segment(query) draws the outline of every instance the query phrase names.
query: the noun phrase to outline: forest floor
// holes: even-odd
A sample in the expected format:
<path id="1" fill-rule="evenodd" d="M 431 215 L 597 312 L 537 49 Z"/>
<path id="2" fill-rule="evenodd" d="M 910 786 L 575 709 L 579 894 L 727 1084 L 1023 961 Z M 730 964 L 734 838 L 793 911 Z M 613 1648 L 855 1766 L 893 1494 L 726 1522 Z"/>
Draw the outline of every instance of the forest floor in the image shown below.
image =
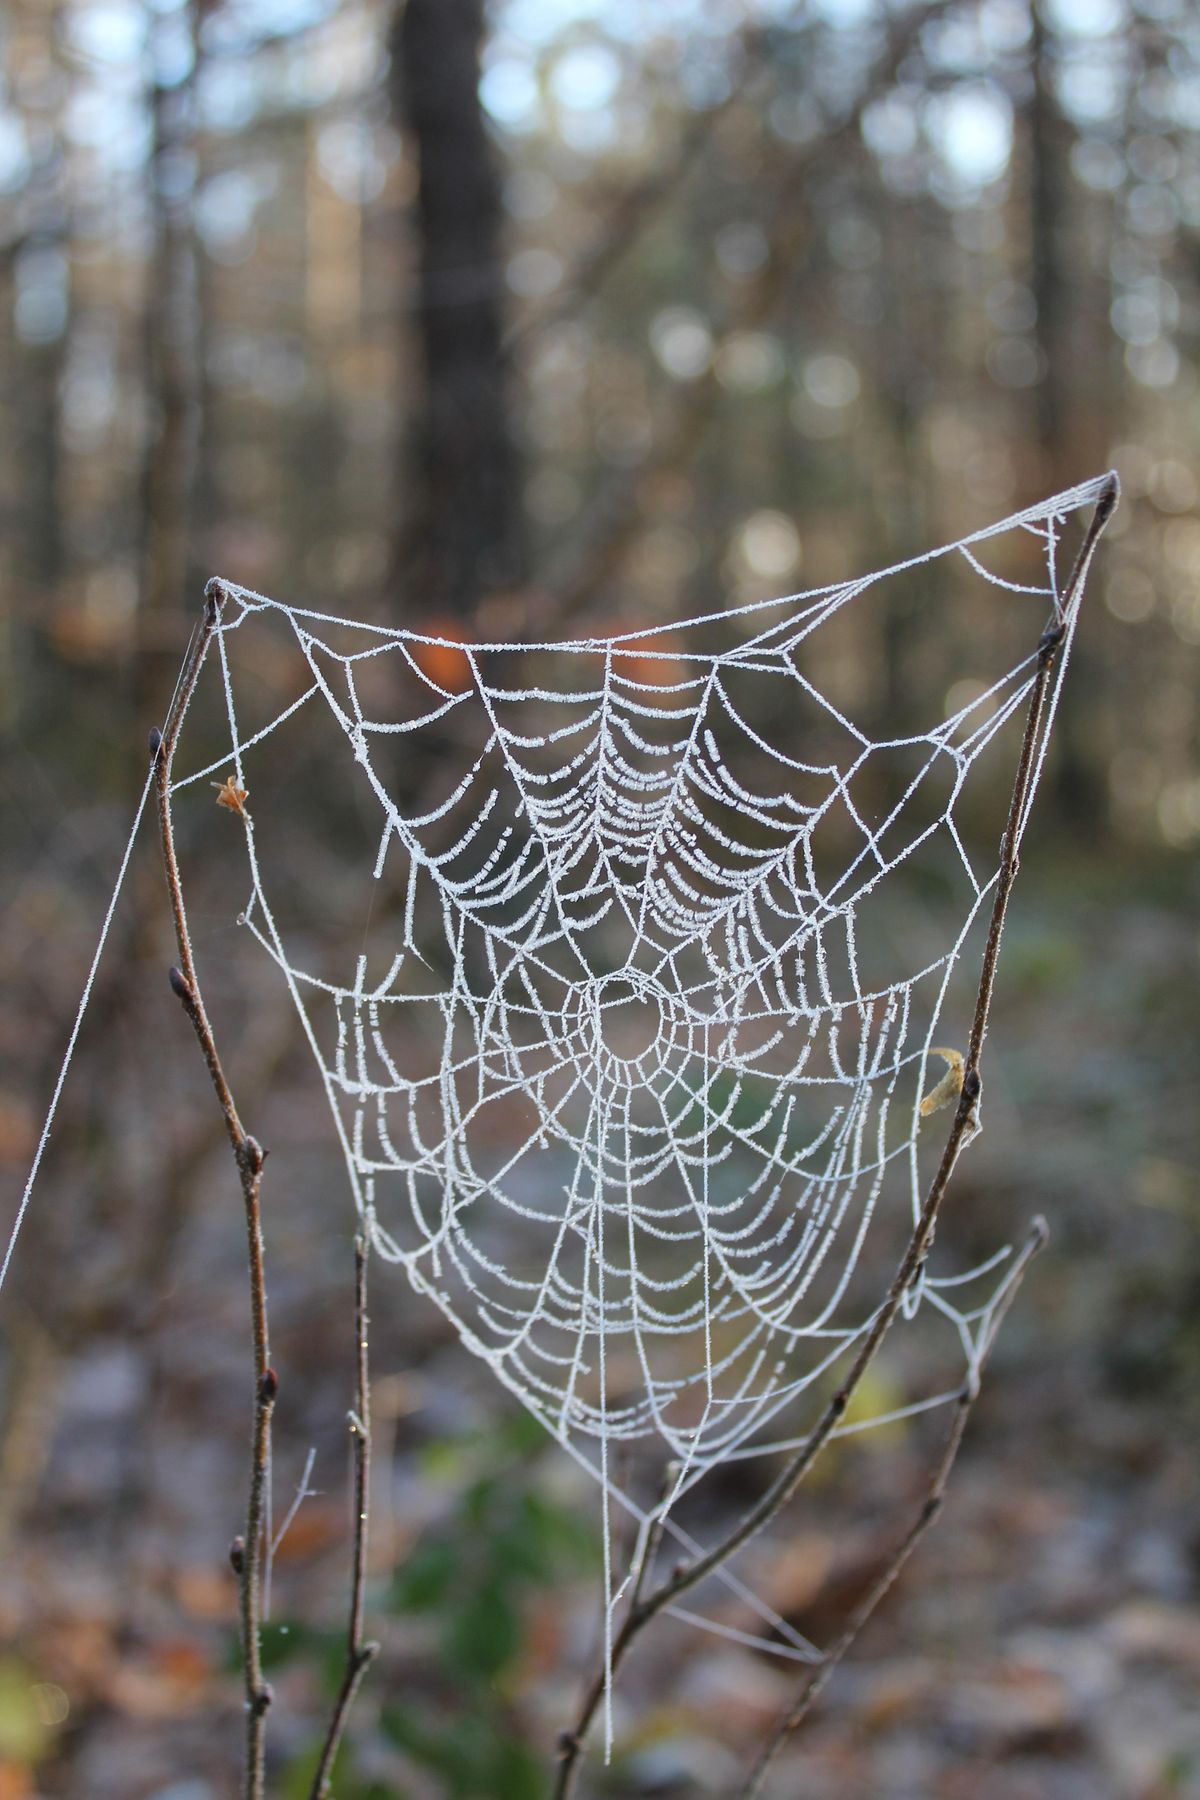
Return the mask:
<path id="1" fill-rule="evenodd" d="M 1178 868 L 1113 876 L 1064 862 L 1026 892 L 1014 918 L 990 1049 L 987 1126 L 960 1194 L 970 1240 L 1017 1235 L 1034 1211 L 1050 1218 L 1053 1244 L 1031 1271 L 997 1351 L 941 1517 L 777 1769 L 768 1792 L 778 1800 L 1164 1800 L 1200 1795 L 1200 1512 L 1195 1444 L 1200 1416 L 1200 1159 L 1195 1138 L 1200 962 L 1190 878 Z M 239 1707 L 228 1548 L 243 1502 L 249 1379 L 236 1186 L 210 1136 L 196 1147 L 180 1125 L 190 1196 L 153 1242 L 152 1305 L 106 1253 L 113 1220 L 84 1208 L 33 1229 L 6 1328 L 14 1356 L 3 1458 L 6 1546 L 0 1608 L 0 1800 L 218 1800 L 236 1790 Z M 384 1652 L 367 1685 L 337 1800 L 535 1800 L 596 1645 L 595 1493 L 559 1454 L 499 1413 L 486 1376 L 392 1270 L 374 1271 L 376 1470 L 370 1612 Z M 264 1140 L 277 1145 L 266 1196 L 275 1359 L 282 1381 L 276 1443 L 277 1512 L 284 1511 L 312 1445 L 316 1470 L 275 1566 L 271 1793 L 302 1796 L 337 1661 L 346 1571 L 350 1304 L 349 1212 L 303 1061 L 273 1047 L 269 1021 L 254 1052 L 271 1077 L 262 1105 Z M 595 1795 L 732 1796 L 751 1750 L 793 1690 L 788 1664 L 666 1621 L 630 1661 L 615 1701 L 612 1764 L 593 1754 L 582 1787 Z M 744 1566 L 761 1596 L 818 1642 L 828 1639 L 915 1513 L 936 1443 L 933 1419 L 842 1447 Z M 27 1139 L 20 1092 L 0 1112 L 14 1182 Z M 735 1484 L 718 1484 L 714 1517 L 743 1499 Z"/>

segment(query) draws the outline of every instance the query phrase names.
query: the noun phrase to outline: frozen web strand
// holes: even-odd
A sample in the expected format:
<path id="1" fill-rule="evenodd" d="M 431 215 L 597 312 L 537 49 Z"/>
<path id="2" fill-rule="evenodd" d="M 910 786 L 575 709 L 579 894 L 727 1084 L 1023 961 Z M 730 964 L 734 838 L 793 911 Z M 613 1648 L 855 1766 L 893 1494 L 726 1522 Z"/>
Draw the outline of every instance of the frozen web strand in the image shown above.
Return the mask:
<path id="1" fill-rule="evenodd" d="M 286 980 L 325 1085 L 358 1213 L 374 1246 L 452 1321 L 463 1342 L 601 1484 L 606 1641 L 653 1537 L 698 1550 L 674 1515 L 700 1482 L 722 1463 L 785 1451 L 878 1314 L 881 1296 L 860 1278 L 867 1241 L 902 1242 L 920 1212 L 930 1134 L 921 1142 L 921 1101 L 944 1070 L 935 1047 L 966 1032 L 962 1016 L 939 1026 L 962 954 L 990 903 L 999 870 L 973 859 L 957 815 L 973 770 L 1006 750 L 1036 677 L 1038 633 L 1048 617 L 1063 633 L 1018 835 L 1024 831 L 1078 617 L 1080 586 L 1064 598 L 1057 559 L 1066 522 L 1105 492 L 1104 477 L 873 577 L 678 623 L 667 649 L 648 631 L 561 643 L 478 645 L 339 619 L 226 584 L 217 647 L 229 751 L 173 783 L 175 795 L 229 773 L 252 794 L 244 828 L 251 894 L 240 917 Z M 824 696 L 812 672 L 828 624 L 904 572 L 938 561 L 945 583 L 1023 611 L 1022 656 L 929 730 L 889 738 Z M 294 942 L 269 871 L 276 814 L 303 810 L 296 782 L 272 777 L 271 755 L 303 741 L 317 714 L 375 828 L 362 876 L 372 895 L 366 939 L 340 975 Z M 969 1371 L 1006 1278 L 1006 1251 L 972 1271 L 921 1274 L 903 1312 L 947 1321 Z M 949 900 L 947 941 L 918 953 L 890 938 L 880 890 L 896 872 L 934 872 Z M 301 673 L 285 706 L 262 717 L 238 663 L 246 630 L 282 632 Z M 726 1566 L 717 1578 L 736 1617 L 682 1614 L 737 1638 L 749 1619 L 783 1655 L 818 1654 Z M 656 1504 L 644 1507 L 614 1477 L 616 1446 L 640 1445 L 672 1473 Z M 993 541 L 1010 536 L 1036 551 L 1036 581 L 992 570 Z M 636 1528 L 633 1567 L 616 1567 L 619 1514 Z M 895 1411 L 902 1418 L 951 1398 L 936 1394 Z M 423 756 L 429 780 L 408 777 Z"/>
<path id="2" fill-rule="evenodd" d="M 52 1131 L 58 1108 L 108 939 L 138 833 L 150 794 L 154 775 L 151 767 L 139 799 L 119 867 L 118 873 L 104 916 L 99 936 L 80 997 L 71 1030 L 36 1146 L 34 1155 L 0 1264 L 0 1289 L 6 1280 L 19 1235 L 25 1220 Z"/>
<path id="3" fill-rule="evenodd" d="M 80 996 L 72 1026 L 39 1134 L 33 1157 L 0 1263 L 0 1290 L 6 1281 L 19 1236 L 24 1224 L 49 1142 L 57 1112 L 94 988 L 154 781 L 154 763 L 152 757 L 134 813 L 112 890 L 107 903 L 98 938 Z M 188 646 L 189 657 L 198 635 L 194 626 Z M 172 706 L 178 691 L 182 671 L 171 698 Z"/>

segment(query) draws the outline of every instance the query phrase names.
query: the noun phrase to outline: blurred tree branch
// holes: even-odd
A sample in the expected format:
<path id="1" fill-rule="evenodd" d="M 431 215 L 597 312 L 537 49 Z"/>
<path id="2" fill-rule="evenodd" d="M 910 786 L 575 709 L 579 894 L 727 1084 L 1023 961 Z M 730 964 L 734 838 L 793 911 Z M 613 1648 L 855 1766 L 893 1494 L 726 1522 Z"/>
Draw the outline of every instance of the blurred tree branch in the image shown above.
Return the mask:
<path id="1" fill-rule="evenodd" d="M 644 232 L 694 171 L 722 118 L 767 91 L 775 73 L 769 56 L 777 34 L 803 11 L 798 4 L 768 29 L 745 26 L 738 35 L 738 67 L 731 72 L 726 93 L 712 105 L 696 112 L 687 120 L 674 155 L 622 193 L 608 199 L 604 220 L 552 298 L 530 309 L 506 334 L 503 347 L 509 355 L 526 344 L 533 336 L 574 316 L 598 294 L 611 274 L 639 243 Z"/>
<path id="2" fill-rule="evenodd" d="M 639 495 L 646 478 L 679 467 L 691 454 L 713 417 L 722 392 L 714 363 L 681 395 L 649 458 L 616 476 L 571 534 L 571 546 L 558 571 L 551 569 L 544 584 L 549 593 L 549 609 L 558 619 L 571 618 L 585 608 L 616 572 L 640 529 Z M 797 256 L 808 225 L 803 182 L 807 174 L 856 142 L 864 112 L 894 84 L 899 68 L 917 44 L 922 29 L 948 2 L 933 0 L 931 4 L 907 16 L 890 31 L 885 56 L 839 122 L 798 149 L 782 167 L 769 237 L 769 253 L 762 271 L 747 286 L 736 316 L 724 330 L 745 330 L 760 324 L 769 316 L 795 277 Z"/>

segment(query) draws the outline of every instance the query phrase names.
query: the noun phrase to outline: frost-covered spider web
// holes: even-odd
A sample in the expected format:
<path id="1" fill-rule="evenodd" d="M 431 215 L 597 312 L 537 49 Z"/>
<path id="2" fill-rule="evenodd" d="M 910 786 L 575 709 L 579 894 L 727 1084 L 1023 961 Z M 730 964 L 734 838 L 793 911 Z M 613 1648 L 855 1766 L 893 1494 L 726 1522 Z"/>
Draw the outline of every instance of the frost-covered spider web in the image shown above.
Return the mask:
<path id="1" fill-rule="evenodd" d="M 865 1266 L 864 1247 L 903 1248 L 946 1131 L 919 1106 L 944 1070 L 935 1047 L 965 1043 L 979 963 L 964 956 L 989 912 L 1017 744 L 1046 618 L 1065 627 L 1018 834 L 1027 820 L 1076 623 L 1080 591 L 1063 595 L 1059 545 L 1071 516 L 1097 502 L 1099 479 L 901 567 L 828 588 L 647 631 L 558 643 L 479 644 L 333 618 L 227 584 L 217 639 L 229 748 L 173 785 L 206 794 L 215 775 L 248 792 L 243 823 L 251 886 L 241 920 L 277 964 L 292 993 L 328 1094 L 357 1208 L 375 1248 L 450 1318 L 466 1346 L 601 1480 L 609 1620 L 628 1578 L 610 1554 L 615 1505 L 648 1530 L 719 1464 L 785 1449 L 803 1428 L 803 1407 L 871 1325 L 895 1262 Z M 930 694 L 923 727 L 888 735 L 821 690 L 829 635 L 854 655 L 856 609 L 926 564 L 950 598 L 952 642 L 973 647 L 970 610 L 986 599 L 1013 616 L 978 640 L 1012 644 L 1012 659 L 944 710 Z M 273 879 L 270 834 L 280 812 L 304 807 L 304 786 L 288 773 L 320 716 L 324 778 L 370 836 L 368 924 L 345 959 L 293 926 L 292 880 Z M 920 1274 L 904 1310 L 947 1319 L 971 1364 L 1005 1281 L 1003 1251 L 975 1270 Z M 670 1472 L 657 1502 L 627 1491 L 614 1472 L 616 1446 L 647 1442 Z M 273 686 L 243 667 L 244 640 L 281 633 L 296 676 Z M 886 899 L 898 880 L 936 897 L 939 931 L 897 928 Z M 987 860 L 960 824 L 974 772 L 988 767 Z M 792 1656 L 811 1648 L 727 1571 L 724 1579 Z M 282 779 L 266 765 L 282 744 Z"/>

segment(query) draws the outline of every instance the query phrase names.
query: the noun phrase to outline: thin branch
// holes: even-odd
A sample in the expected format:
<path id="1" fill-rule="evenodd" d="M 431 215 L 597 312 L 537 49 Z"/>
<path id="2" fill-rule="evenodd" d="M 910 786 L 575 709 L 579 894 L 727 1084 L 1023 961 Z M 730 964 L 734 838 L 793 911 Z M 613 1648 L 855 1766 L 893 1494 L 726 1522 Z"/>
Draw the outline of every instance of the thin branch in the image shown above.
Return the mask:
<path id="1" fill-rule="evenodd" d="M 1045 1221 L 1037 1218 L 1007 1280 L 1000 1299 L 991 1316 L 985 1338 L 957 1399 L 953 1421 L 941 1455 L 932 1473 L 918 1514 L 875 1582 L 851 1614 L 839 1637 L 806 1679 L 797 1698 L 763 1748 L 739 1794 L 739 1800 L 757 1800 L 768 1771 L 780 1749 L 803 1724 L 832 1675 L 899 1576 L 905 1564 L 942 1509 L 947 1485 L 972 1411 L 980 1393 L 982 1374 L 1001 1326 L 1033 1258 L 1044 1248 L 1049 1236 Z"/>
<path id="2" fill-rule="evenodd" d="M 595 1660 L 602 1681 L 605 1662 L 605 1627 L 609 1606 L 622 1596 L 627 1586 L 630 1590 L 628 1606 L 636 1609 L 654 1569 L 665 1529 L 667 1500 L 679 1476 L 679 1464 L 671 1459 L 663 1471 L 656 1510 L 634 1535 L 625 1575 L 613 1601 L 606 1592 L 601 1591 L 598 1615 L 598 1644 Z M 618 1492 L 625 1491 L 629 1471 L 627 1460 L 622 1472 L 620 1463 L 614 1485 Z M 565 1757 L 571 1750 L 571 1735 L 565 1731 L 560 1738 L 559 1750 Z M 590 1694 L 592 1677 L 585 1675 L 584 1695 Z M 618 1453 L 629 1451 L 625 1444 Z M 614 1549 L 614 1567 L 618 1560 Z M 593 1661 L 589 1655 L 587 1667 Z M 637 1551 L 641 1544 L 640 1559 Z"/>
<path id="3" fill-rule="evenodd" d="M 265 1721 L 273 1693 L 264 1678 L 261 1656 L 262 1579 L 272 1416 L 279 1382 L 270 1362 L 260 1193 L 266 1152 L 243 1128 L 219 1055 L 197 977 L 174 838 L 171 799 L 171 769 L 181 727 L 196 688 L 207 651 L 219 627 L 225 589 L 216 581 L 207 588 L 203 620 L 190 645 L 164 729 L 151 734 L 161 844 L 181 966 L 170 971 L 171 985 L 193 1026 L 221 1109 L 242 1188 L 247 1235 L 253 1344 L 254 1405 L 245 1535 L 234 1539 L 230 1559 L 238 1579 L 246 1721 L 246 1742 L 243 1792 L 246 1800 L 262 1800 L 265 1793 Z"/>
<path id="4" fill-rule="evenodd" d="M 932 1245 L 937 1220 L 961 1147 L 976 1132 L 982 1083 L 979 1065 L 990 1010 L 1003 927 L 1019 864 L 1019 844 L 1034 775 L 1053 665 L 1096 544 L 1115 506 L 1119 488 L 1111 477 L 1100 495 L 1054 621 L 1040 639 L 1025 728 L 1007 818 L 960 1097 L 940 1161 L 910 1239 L 884 1301 L 865 1334 L 850 1369 L 802 1445 L 760 1499 L 712 1550 L 676 1568 L 659 1587 L 630 1607 L 613 1644 L 609 1666 L 589 1686 L 574 1726 L 560 1735 L 560 1762 L 554 1800 L 568 1800 L 574 1794 L 585 1740 L 605 1690 L 643 1630 L 656 1616 L 726 1563 L 787 1505 L 824 1449 L 876 1355 Z"/>
<path id="5" fill-rule="evenodd" d="M 630 1603 L 635 1608 L 639 1603 L 656 1562 L 666 1525 L 666 1512 L 669 1495 L 678 1478 L 680 1465 L 673 1460 L 666 1464 L 658 1504 L 658 1509 L 648 1528 L 641 1559 L 635 1574 Z"/>
<path id="6" fill-rule="evenodd" d="M 310 1800 L 326 1800 L 340 1743 L 361 1682 L 380 1649 L 378 1642 L 364 1640 L 364 1601 L 369 1531 L 371 1424 L 370 1417 L 369 1328 L 367 1301 L 368 1240 L 361 1234 L 355 1243 L 356 1395 L 350 1423 L 354 1447 L 354 1517 L 352 1573 L 345 1667 L 340 1688 L 310 1792 Z"/>
<path id="7" fill-rule="evenodd" d="M 308 1486 L 314 1470 L 317 1453 L 315 1447 L 309 1447 L 302 1472 L 291 1502 L 273 1537 L 271 1545 L 271 1556 L 273 1561 L 306 1499 L 317 1498 L 319 1491 Z"/>
<path id="8" fill-rule="evenodd" d="M 306 1499 L 317 1497 L 317 1491 L 309 1487 L 317 1455 L 315 1447 L 310 1447 L 307 1453 L 305 1463 L 293 1497 L 281 1522 L 273 1531 L 264 1564 L 263 1579 L 263 1621 L 269 1621 L 271 1616 L 271 1601 L 274 1564 L 280 1548 Z"/>

